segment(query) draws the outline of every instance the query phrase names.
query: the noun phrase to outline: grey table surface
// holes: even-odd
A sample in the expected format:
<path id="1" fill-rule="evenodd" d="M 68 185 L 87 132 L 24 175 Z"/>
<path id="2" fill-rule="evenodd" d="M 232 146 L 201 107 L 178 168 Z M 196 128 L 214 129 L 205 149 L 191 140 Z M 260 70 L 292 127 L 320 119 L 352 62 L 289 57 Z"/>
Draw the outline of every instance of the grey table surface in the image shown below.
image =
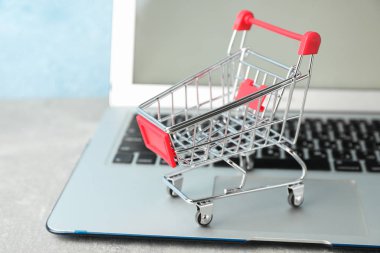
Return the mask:
<path id="1" fill-rule="evenodd" d="M 45 223 L 50 212 L 72 171 L 85 145 L 95 131 L 98 122 L 107 106 L 107 99 L 73 99 L 70 100 L 0 101 L 0 252 L 148 252 L 363 252 L 358 249 L 332 249 L 320 246 L 288 245 L 255 243 L 243 245 L 239 244 L 213 243 L 186 241 L 138 239 L 124 238 L 105 238 L 62 236 L 55 235 L 48 232 L 45 227 Z"/>

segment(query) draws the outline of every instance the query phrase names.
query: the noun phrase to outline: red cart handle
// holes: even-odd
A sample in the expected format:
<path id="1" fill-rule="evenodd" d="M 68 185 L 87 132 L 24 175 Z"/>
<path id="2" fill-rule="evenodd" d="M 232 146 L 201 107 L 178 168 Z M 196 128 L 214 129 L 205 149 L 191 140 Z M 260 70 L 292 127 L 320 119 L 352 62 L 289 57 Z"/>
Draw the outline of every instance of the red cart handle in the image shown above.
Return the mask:
<path id="1" fill-rule="evenodd" d="M 293 39 L 300 41 L 300 46 L 298 52 L 299 55 L 304 55 L 317 54 L 318 52 L 321 41 L 320 35 L 316 32 L 309 31 L 302 35 L 276 26 L 254 18 L 253 13 L 247 10 L 242 10 L 238 15 L 233 27 L 234 30 L 240 31 L 245 30 L 249 30 L 253 24 L 268 30 Z"/>

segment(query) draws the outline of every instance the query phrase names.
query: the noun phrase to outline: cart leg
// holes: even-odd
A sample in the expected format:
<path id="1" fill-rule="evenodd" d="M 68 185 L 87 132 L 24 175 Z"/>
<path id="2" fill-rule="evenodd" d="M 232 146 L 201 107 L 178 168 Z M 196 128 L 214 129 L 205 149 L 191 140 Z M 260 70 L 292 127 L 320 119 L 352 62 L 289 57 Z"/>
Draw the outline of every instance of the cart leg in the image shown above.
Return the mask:
<path id="1" fill-rule="evenodd" d="M 242 174 L 242 176 L 240 184 L 238 188 L 226 189 L 224 191 L 225 194 L 228 194 L 240 191 L 243 187 L 246 181 L 246 171 L 241 167 L 235 163 L 231 160 L 229 159 L 225 159 L 225 162 L 235 169 L 236 170 Z"/>
<path id="2" fill-rule="evenodd" d="M 181 190 L 183 182 L 183 178 L 182 174 L 177 174 L 168 178 L 168 180 L 173 186 L 179 190 Z M 170 196 L 173 197 L 177 197 L 178 195 L 169 187 L 167 187 L 167 190 Z"/>
<path id="3" fill-rule="evenodd" d="M 195 218 L 197 223 L 202 226 L 206 226 L 210 224 L 212 220 L 213 216 L 213 203 L 210 201 L 202 201 L 204 202 L 200 202 L 196 203 L 197 209 L 197 213 L 196 211 Z"/>
<path id="4" fill-rule="evenodd" d="M 300 178 L 299 179 L 301 183 L 302 181 L 306 175 L 307 169 L 306 165 L 303 161 L 297 154 L 296 152 L 295 152 L 287 146 L 281 143 L 275 145 L 277 146 L 285 151 L 294 158 L 301 167 L 302 169 L 302 174 Z"/>
<path id="5" fill-rule="evenodd" d="M 304 200 L 304 184 L 302 183 L 298 183 L 300 184 L 290 185 L 288 187 L 288 201 L 291 206 L 296 207 L 300 207 L 302 204 Z"/>

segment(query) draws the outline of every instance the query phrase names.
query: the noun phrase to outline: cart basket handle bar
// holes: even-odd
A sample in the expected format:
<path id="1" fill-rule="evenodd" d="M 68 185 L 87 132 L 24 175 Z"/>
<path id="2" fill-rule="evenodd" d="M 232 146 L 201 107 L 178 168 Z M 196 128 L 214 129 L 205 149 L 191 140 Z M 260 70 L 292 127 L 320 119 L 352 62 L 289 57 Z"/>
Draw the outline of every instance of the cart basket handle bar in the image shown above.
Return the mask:
<path id="1" fill-rule="evenodd" d="M 300 41 L 300 44 L 298 52 L 299 55 L 304 55 L 317 54 L 318 52 L 321 41 L 321 37 L 317 32 L 309 31 L 302 35 L 279 27 L 265 22 L 255 18 L 252 12 L 246 10 L 242 10 L 238 14 L 234 24 L 233 29 L 237 31 L 245 31 L 250 30 L 251 26 L 255 25 L 268 30 L 293 39 Z"/>

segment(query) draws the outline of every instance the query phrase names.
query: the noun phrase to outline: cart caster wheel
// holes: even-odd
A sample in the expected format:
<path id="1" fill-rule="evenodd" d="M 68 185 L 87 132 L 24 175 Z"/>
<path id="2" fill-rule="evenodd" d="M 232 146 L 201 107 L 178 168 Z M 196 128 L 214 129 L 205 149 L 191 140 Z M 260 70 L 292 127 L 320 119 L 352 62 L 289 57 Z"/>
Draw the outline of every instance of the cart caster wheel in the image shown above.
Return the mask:
<path id="1" fill-rule="evenodd" d="M 303 184 L 299 184 L 297 185 L 293 185 L 288 187 L 288 202 L 291 206 L 296 207 L 300 207 L 302 204 L 304 200 L 304 186 Z"/>
<path id="2" fill-rule="evenodd" d="M 181 190 L 183 182 L 183 179 L 182 174 L 178 174 L 178 175 L 173 176 L 169 178 L 168 179 L 168 180 L 176 189 Z M 170 196 L 173 197 L 178 197 L 178 195 L 169 187 L 167 187 L 167 191 Z"/>
<path id="3" fill-rule="evenodd" d="M 254 168 L 254 161 L 252 157 L 250 156 L 240 156 L 239 159 L 239 164 L 244 170 L 248 172 L 253 170 Z"/>
<path id="4" fill-rule="evenodd" d="M 174 198 L 178 197 L 178 196 L 171 188 L 167 187 L 167 191 L 170 196 Z"/>
<path id="5" fill-rule="evenodd" d="M 202 215 L 200 211 L 197 211 L 195 217 L 196 220 L 198 224 L 205 227 L 209 225 L 211 222 L 213 218 L 213 217 L 212 213 L 211 215 Z"/>
<path id="6" fill-rule="evenodd" d="M 293 185 L 289 185 L 288 188 L 288 199 L 289 205 L 293 206 L 294 207 L 300 207 L 302 204 L 304 199 L 303 196 L 304 191 L 304 187 L 303 183 L 298 183 L 300 184 Z"/>
<path id="7" fill-rule="evenodd" d="M 198 224 L 204 227 L 210 224 L 213 218 L 213 203 L 210 201 L 203 201 L 197 203 L 197 211 L 195 215 L 195 219 Z"/>
<path id="8" fill-rule="evenodd" d="M 296 207 L 300 207 L 302 204 L 304 200 L 304 197 L 302 196 L 300 196 L 296 198 L 294 194 L 295 193 L 289 193 L 288 196 L 288 202 L 291 206 Z"/>

